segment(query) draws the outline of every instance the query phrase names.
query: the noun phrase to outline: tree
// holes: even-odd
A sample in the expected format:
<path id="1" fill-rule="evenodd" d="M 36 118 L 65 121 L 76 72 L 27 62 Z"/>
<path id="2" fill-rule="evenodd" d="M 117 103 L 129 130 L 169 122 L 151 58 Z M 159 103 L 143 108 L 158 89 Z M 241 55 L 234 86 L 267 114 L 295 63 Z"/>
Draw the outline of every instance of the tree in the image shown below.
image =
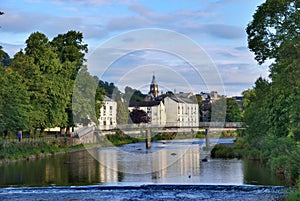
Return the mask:
<path id="1" fill-rule="evenodd" d="M 67 114 L 65 113 L 65 109 L 70 101 L 67 90 L 70 85 L 65 78 L 65 73 L 59 60 L 58 57 L 46 36 L 39 32 L 35 32 L 29 36 L 29 37 L 26 41 L 25 56 L 20 53 L 15 57 L 18 65 L 14 65 L 19 71 L 24 73 L 28 70 L 25 75 L 25 83 L 29 83 L 29 89 L 31 93 L 31 103 L 35 109 L 35 113 L 33 116 L 33 127 L 40 128 L 43 133 L 44 128 L 60 126 L 65 126 L 67 122 Z M 21 62 L 27 62 L 28 65 L 23 66 Z"/>
<path id="2" fill-rule="evenodd" d="M 96 90 L 95 99 L 95 106 L 96 118 L 99 119 L 100 117 L 100 110 L 103 105 L 103 97 L 105 94 L 105 90 L 102 88 L 101 88 L 98 86 Z"/>
<path id="3" fill-rule="evenodd" d="M 129 112 L 127 107 L 124 102 L 123 102 L 119 100 L 117 100 L 117 118 L 116 120 L 118 125 L 127 124 L 128 122 Z"/>
<path id="4" fill-rule="evenodd" d="M 140 91 L 127 86 L 125 88 L 125 93 L 123 97 L 126 103 L 128 103 L 132 101 L 134 102 L 143 101 L 145 99 L 146 95 L 142 94 L 142 92 Z"/>
<path id="5" fill-rule="evenodd" d="M 272 106 L 268 115 L 269 121 L 272 122 L 272 129 L 269 130 L 270 134 L 278 136 L 292 136 L 300 140 L 299 118 L 300 119 L 299 107 L 296 103 L 299 101 L 300 87 L 299 79 L 300 73 L 299 66 L 300 60 L 299 58 L 300 34 L 299 28 L 300 24 L 300 2 L 295 0 L 268 0 L 259 7 L 253 17 L 253 21 L 249 23 L 247 28 L 248 38 L 248 45 L 251 51 L 255 53 L 256 59 L 260 64 L 264 63 L 267 59 L 272 59 L 273 63 L 270 67 L 270 78 L 272 79 L 269 104 Z"/>
<path id="6" fill-rule="evenodd" d="M 279 50 L 284 42 L 285 41 L 291 41 L 295 40 L 299 41 L 299 27 L 300 21 L 299 14 L 300 2 L 296 0 L 266 0 L 266 2 L 260 5 L 253 16 L 253 20 L 249 23 L 246 30 L 248 35 L 248 45 L 250 50 L 254 52 L 256 56 L 255 58 L 260 64 L 264 63 L 266 59 L 277 59 Z"/>
<path id="7" fill-rule="evenodd" d="M 55 51 L 58 56 L 60 61 L 62 64 L 70 62 L 73 64 L 70 70 L 69 71 L 69 75 L 72 80 L 75 80 L 78 72 L 81 67 L 82 67 L 85 60 L 85 55 L 88 51 L 88 46 L 83 41 L 83 35 L 81 32 L 77 32 L 73 30 L 72 30 L 70 31 L 69 31 L 65 34 L 60 34 L 54 38 L 51 42 L 51 46 L 55 47 Z"/>
<path id="8" fill-rule="evenodd" d="M 269 130 L 271 129 L 272 125 L 269 120 L 270 106 L 270 99 L 271 85 L 266 79 L 260 78 L 255 82 L 255 86 L 253 89 L 249 90 L 243 92 L 243 106 L 244 110 L 243 119 L 247 126 L 247 133 L 249 137 L 249 141 L 254 141 L 260 139 L 264 136 L 268 135 Z"/>
<path id="9" fill-rule="evenodd" d="M 4 67 L 10 66 L 11 62 L 11 60 L 9 56 L 6 52 L 2 50 L 2 46 L 0 46 L 0 64 L 1 62 Z"/>
<path id="10" fill-rule="evenodd" d="M 58 57 L 59 60 L 62 66 L 62 70 L 61 74 L 63 74 L 66 88 L 66 96 L 68 96 L 69 101 L 67 107 L 65 108 L 68 118 L 67 125 L 65 126 L 70 127 L 74 126 L 73 117 L 72 106 L 71 99 L 72 101 L 73 86 L 77 75 L 85 60 L 86 62 L 85 55 L 88 51 L 88 46 L 83 41 L 83 35 L 81 32 L 77 32 L 72 30 L 64 34 L 60 34 L 54 38 L 50 43 Z M 96 105 L 98 104 L 96 101 Z"/>
<path id="11" fill-rule="evenodd" d="M 129 113 L 131 119 L 133 123 L 137 124 L 144 123 L 149 123 L 150 121 L 150 119 L 145 111 L 138 109 L 133 109 L 130 113 L 130 115 Z"/>
<path id="12" fill-rule="evenodd" d="M 97 81 L 94 76 L 93 78 L 90 74 L 86 66 L 84 66 L 79 72 L 75 83 L 74 88 L 72 99 L 72 108 L 74 121 L 75 125 L 77 124 L 81 124 L 85 126 L 89 124 L 89 123 L 93 123 L 97 124 L 98 121 L 96 116 L 95 107 L 95 102 L 98 102 L 95 98 L 97 87 Z"/>
<path id="13" fill-rule="evenodd" d="M 27 89 L 26 85 L 23 84 L 21 76 L 17 73 L 11 70 L 0 69 L 1 74 L 0 79 L 1 86 L 0 91 L 0 130 L 10 130 L 15 131 L 21 129 L 29 129 L 31 124 L 30 119 L 32 108 L 30 104 L 30 98 Z"/>
<path id="14" fill-rule="evenodd" d="M 231 98 L 227 98 L 226 101 L 226 120 L 224 121 L 229 122 L 240 122 L 241 120 L 241 112 L 239 108 L 235 99 Z"/>

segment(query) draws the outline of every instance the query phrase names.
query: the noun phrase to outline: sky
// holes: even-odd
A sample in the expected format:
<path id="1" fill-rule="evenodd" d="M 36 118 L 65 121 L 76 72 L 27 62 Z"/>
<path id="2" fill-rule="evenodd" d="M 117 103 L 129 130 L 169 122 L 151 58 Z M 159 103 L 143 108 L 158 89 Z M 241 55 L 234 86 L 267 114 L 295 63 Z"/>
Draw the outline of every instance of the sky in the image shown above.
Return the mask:
<path id="1" fill-rule="evenodd" d="M 253 54 L 247 47 L 247 37 L 245 29 L 256 9 L 265 0 L 143 0 L 1 0 L 0 8 L 5 14 L 0 17 L 0 44 L 11 57 L 21 49 L 25 47 L 25 42 L 31 33 L 38 31 L 43 33 L 51 40 L 59 34 L 63 34 L 70 30 L 74 30 L 82 32 L 84 36 L 84 42 L 88 44 L 89 52 L 86 56 L 88 68 L 92 75 L 96 75 L 103 81 L 114 82 L 122 91 L 126 85 L 138 89 L 146 93 L 149 91 L 149 84 L 154 73 L 161 92 L 167 91 L 200 93 L 215 90 L 224 95 L 230 96 L 241 95 L 242 91 L 253 87 L 255 80 L 260 76 L 267 78 L 268 74 L 268 66 L 258 66 Z M 108 56 L 107 51 L 112 55 L 118 56 Z M 203 61 L 209 61 L 209 65 Z M 107 62 L 102 62 L 105 58 Z"/>

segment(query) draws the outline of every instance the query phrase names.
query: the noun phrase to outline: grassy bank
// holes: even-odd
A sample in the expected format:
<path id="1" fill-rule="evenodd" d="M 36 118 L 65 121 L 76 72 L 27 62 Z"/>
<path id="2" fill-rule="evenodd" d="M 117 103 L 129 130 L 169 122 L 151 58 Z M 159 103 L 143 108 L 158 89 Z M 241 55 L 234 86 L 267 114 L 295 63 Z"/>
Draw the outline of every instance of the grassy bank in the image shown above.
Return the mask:
<path id="1" fill-rule="evenodd" d="M 106 135 L 106 139 L 110 141 L 110 143 L 108 142 L 106 143 L 105 141 L 101 142 L 101 145 L 108 146 L 110 146 L 112 144 L 115 146 L 119 146 L 132 143 L 143 142 L 145 141 L 145 139 L 139 138 L 134 138 L 127 135 L 122 132 L 123 131 L 117 130 L 115 134 L 112 134 Z"/>
<path id="2" fill-rule="evenodd" d="M 32 158 L 38 158 L 45 155 L 49 155 L 60 152 L 66 152 L 71 150 L 74 149 L 84 148 L 84 146 L 82 145 L 71 146 L 67 143 L 65 141 L 53 140 L 55 141 L 45 142 L 24 142 L 18 143 L 20 142 L 4 143 L 0 144 L 0 162 L 4 162 L 9 161 L 25 159 L 28 160 Z"/>

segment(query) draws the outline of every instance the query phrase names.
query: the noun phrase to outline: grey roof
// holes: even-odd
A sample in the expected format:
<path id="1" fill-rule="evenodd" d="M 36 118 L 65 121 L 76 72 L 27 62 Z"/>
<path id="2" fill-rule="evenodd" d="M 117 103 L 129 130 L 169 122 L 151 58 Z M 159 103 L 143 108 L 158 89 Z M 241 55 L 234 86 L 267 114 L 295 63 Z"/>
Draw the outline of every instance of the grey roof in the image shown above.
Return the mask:
<path id="1" fill-rule="evenodd" d="M 103 101 L 112 101 L 110 102 L 115 101 L 107 96 L 104 96 Z"/>
<path id="2" fill-rule="evenodd" d="M 133 101 L 129 103 L 129 107 L 149 107 L 156 106 L 160 104 L 160 101 L 153 100 L 155 101 Z"/>

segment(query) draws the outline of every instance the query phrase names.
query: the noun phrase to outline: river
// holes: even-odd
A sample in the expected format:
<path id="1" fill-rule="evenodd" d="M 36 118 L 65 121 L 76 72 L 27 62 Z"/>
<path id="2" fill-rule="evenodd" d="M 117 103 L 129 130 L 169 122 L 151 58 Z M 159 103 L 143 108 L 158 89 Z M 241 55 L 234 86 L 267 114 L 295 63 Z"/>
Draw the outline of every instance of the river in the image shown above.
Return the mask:
<path id="1" fill-rule="evenodd" d="M 63 188 L 66 195 L 71 195 L 74 190 L 69 188 L 71 186 L 76 186 L 95 193 L 100 193 L 93 188 L 115 187 L 115 189 L 122 187 L 118 192 L 117 198 L 124 198 L 122 192 L 129 192 L 125 189 L 135 186 L 143 187 L 155 184 L 159 186 L 164 186 L 167 190 L 169 185 L 178 188 L 183 185 L 196 189 L 202 189 L 207 185 L 219 188 L 225 185 L 227 189 L 223 190 L 223 195 L 232 192 L 232 188 L 242 187 L 249 190 L 236 193 L 235 197 L 243 192 L 248 192 L 251 187 L 263 187 L 263 191 L 260 189 L 255 191 L 256 193 L 261 192 L 261 196 L 267 196 L 269 191 L 276 199 L 284 193 L 274 186 L 281 186 L 285 183 L 269 171 L 270 170 L 261 164 L 249 161 L 235 159 L 225 160 L 208 158 L 207 162 L 200 160 L 204 158 L 202 148 L 204 143 L 203 139 L 187 140 L 165 141 L 152 143 L 151 150 L 146 150 L 144 143 L 129 144 L 119 147 L 111 147 L 92 149 L 88 151 L 79 151 L 28 161 L 21 161 L 0 166 L 0 182 L 1 188 L 0 195 L 3 199 L 7 198 L 17 200 L 19 195 L 26 200 L 26 196 L 35 195 L 49 195 L 49 192 L 55 188 L 57 193 Z M 228 143 L 234 139 L 221 139 L 211 143 Z M 57 198 L 53 197 L 48 200 L 59 200 L 60 194 Z M 135 196 L 135 194 L 124 193 L 128 196 Z M 38 199 L 43 200 L 43 196 Z M 23 192 L 32 192 L 27 194 Z M 18 197 L 12 197 L 13 194 Z M 273 192 L 273 188 L 277 189 Z"/>

